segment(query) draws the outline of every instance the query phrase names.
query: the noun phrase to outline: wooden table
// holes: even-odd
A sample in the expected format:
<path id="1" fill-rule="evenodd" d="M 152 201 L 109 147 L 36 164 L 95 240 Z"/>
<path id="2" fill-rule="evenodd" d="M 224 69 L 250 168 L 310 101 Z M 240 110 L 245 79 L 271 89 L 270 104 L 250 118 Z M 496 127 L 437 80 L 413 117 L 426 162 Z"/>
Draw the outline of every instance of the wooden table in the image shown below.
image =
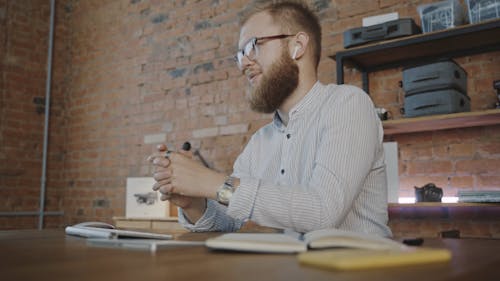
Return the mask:
<path id="1" fill-rule="evenodd" d="M 211 251 L 202 246 L 162 250 L 155 254 L 139 251 L 88 247 L 84 238 L 65 236 L 63 230 L 0 231 L 0 279 L 8 281 L 13 280 L 172 280 L 327 280 L 403 280 L 407 281 L 460 280 L 500 280 L 500 240 L 476 239 L 426 239 L 424 245 L 432 247 L 447 247 L 453 252 L 452 262 L 445 264 L 435 264 L 352 272 L 338 272 L 303 266 L 298 263 L 295 255 L 257 254 L 222 252 Z M 203 240 L 215 234 L 199 233 L 189 233 L 176 236 L 179 240 Z"/>

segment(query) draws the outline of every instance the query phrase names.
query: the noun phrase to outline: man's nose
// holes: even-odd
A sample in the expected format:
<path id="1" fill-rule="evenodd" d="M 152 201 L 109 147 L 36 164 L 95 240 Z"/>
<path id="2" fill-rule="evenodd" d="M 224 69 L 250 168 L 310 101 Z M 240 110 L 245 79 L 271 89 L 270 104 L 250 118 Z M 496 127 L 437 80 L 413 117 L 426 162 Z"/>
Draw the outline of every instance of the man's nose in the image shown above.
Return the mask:
<path id="1" fill-rule="evenodd" d="M 241 60 L 241 70 L 244 71 L 245 71 L 245 69 L 255 63 L 254 62 L 254 61 L 249 59 L 248 56 L 244 55 Z"/>

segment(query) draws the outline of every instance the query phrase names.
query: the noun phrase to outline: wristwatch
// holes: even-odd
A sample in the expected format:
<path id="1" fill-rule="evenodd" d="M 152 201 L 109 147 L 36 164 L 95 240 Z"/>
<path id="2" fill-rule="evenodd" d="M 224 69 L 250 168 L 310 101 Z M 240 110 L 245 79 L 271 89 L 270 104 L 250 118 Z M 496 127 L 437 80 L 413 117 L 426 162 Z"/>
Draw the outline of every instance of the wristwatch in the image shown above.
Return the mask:
<path id="1" fill-rule="evenodd" d="M 234 179 L 234 177 L 228 176 L 225 180 L 224 182 L 219 188 L 216 193 L 216 200 L 220 203 L 224 205 L 228 205 L 233 193 L 235 189 L 233 185 Z"/>

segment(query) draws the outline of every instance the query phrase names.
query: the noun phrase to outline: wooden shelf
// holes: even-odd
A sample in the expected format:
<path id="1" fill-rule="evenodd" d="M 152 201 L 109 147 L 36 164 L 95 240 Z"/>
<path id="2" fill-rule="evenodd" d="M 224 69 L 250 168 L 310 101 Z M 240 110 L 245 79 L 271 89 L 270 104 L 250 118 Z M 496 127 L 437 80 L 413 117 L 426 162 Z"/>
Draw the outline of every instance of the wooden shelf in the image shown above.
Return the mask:
<path id="1" fill-rule="evenodd" d="M 465 25 L 450 29 L 427 33 L 389 40 L 347 49 L 338 52 L 331 57 L 339 62 L 339 58 L 349 65 L 354 66 L 360 70 L 369 72 L 401 66 L 410 65 L 428 60 L 434 61 L 439 59 L 456 57 L 498 50 L 500 49 L 500 20 L 496 19 L 490 21 L 474 24 Z"/>
<path id="2" fill-rule="evenodd" d="M 388 205 L 389 218 L 393 220 L 400 219 L 463 219 L 486 220 L 497 220 L 500 215 L 500 203 L 450 203 L 428 202 L 420 202 L 422 203 L 404 204 L 399 204 L 393 203 Z"/>
<path id="3" fill-rule="evenodd" d="M 500 207 L 500 203 L 494 203 L 490 202 L 486 203 L 474 203 L 462 202 L 452 203 L 432 202 L 419 202 L 415 203 L 388 203 L 388 207 L 391 208 L 427 208 L 431 207 L 440 208 L 453 208 L 474 207 Z"/>
<path id="4" fill-rule="evenodd" d="M 493 125 L 500 124 L 500 109 L 493 109 L 484 111 L 468 112 L 450 114 L 438 115 L 392 120 L 382 122 L 383 124 L 385 136 L 408 133 L 422 132 L 449 129 Z"/>

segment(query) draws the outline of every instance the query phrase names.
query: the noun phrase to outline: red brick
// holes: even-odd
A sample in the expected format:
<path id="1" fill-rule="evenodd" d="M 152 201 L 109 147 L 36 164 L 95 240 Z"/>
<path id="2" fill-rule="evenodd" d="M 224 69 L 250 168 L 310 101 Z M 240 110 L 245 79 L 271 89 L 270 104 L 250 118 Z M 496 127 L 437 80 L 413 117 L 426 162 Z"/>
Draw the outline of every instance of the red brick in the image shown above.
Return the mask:
<path id="1" fill-rule="evenodd" d="M 486 173 L 500 173 L 500 159 L 479 159 L 477 160 L 464 160 L 456 162 L 456 172 L 459 173 L 471 174 L 471 173 L 475 174 Z"/>
<path id="2" fill-rule="evenodd" d="M 460 129 L 452 129 L 448 130 L 436 131 L 433 134 L 433 142 L 436 146 L 436 144 L 442 144 L 461 143 L 468 140 L 472 140 L 480 136 L 480 129 L 468 128 L 462 130 Z M 472 134 L 470 130 L 475 130 Z"/>
<path id="3" fill-rule="evenodd" d="M 399 146 L 408 145 L 422 144 L 426 144 L 428 145 L 433 143 L 433 133 L 431 132 L 425 132 L 421 133 L 412 133 L 395 135 L 394 137 L 395 141 L 397 141 Z"/>
<path id="4" fill-rule="evenodd" d="M 450 145 L 442 144 L 441 145 L 437 145 L 432 148 L 433 153 L 433 157 L 437 159 L 445 158 L 449 158 Z"/>
<path id="5" fill-rule="evenodd" d="M 432 147 L 412 146 L 401 146 L 400 149 L 400 159 L 403 160 L 430 160 L 432 157 Z"/>
<path id="6" fill-rule="evenodd" d="M 461 158 L 459 157 L 471 158 L 474 154 L 476 151 L 476 145 L 473 143 L 461 143 L 457 144 L 450 144 L 449 147 L 449 156 L 452 158 Z"/>
<path id="7" fill-rule="evenodd" d="M 500 141 L 500 125 L 491 125 L 493 126 L 488 126 L 484 127 L 484 137 L 490 140 Z"/>
<path id="8" fill-rule="evenodd" d="M 499 189 L 500 191 L 500 175 L 496 174 L 498 175 L 480 175 L 477 177 L 478 181 L 477 187 L 480 188 L 486 188 Z"/>
<path id="9" fill-rule="evenodd" d="M 363 14 L 368 12 L 373 11 L 378 9 L 378 2 L 374 1 L 369 1 L 369 2 L 361 0 L 340 0 L 336 1 L 338 12 L 340 18 L 349 17 L 355 15 Z M 361 20 L 358 25 L 361 26 Z"/>
<path id="10" fill-rule="evenodd" d="M 479 154 L 485 157 L 490 157 L 494 155 L 499 155 L 500 153 L 500 139 L 499 141 L 493 142 L 483 142 L 478 145 L 478 150 Z"/>
<path id="11" fill-rule="evenodd" d="M 400 1 L 398 0 L 381 0 L 380 3 L 380 8 L 389 7 L 393 7 L 400 3 Z"/>
<path id="12" fill-rule="evenodd" d="M 436 161 L 412 161 L 408 162 L 408 175 L 418 175 L 423 174 L 427 175 L 438 174 L 450 174 L 453 170 L 453 165 L 451 161 L 440 161 L 434 160 Z"/>
<path id="13" fill-rule="evenodd" d="M 450 187 L 455 188 L 465 188 L 469 189 L 473 187 L 474 187 L 474 177 L 472 176 L 452 176 L 450 179 Z"/>

